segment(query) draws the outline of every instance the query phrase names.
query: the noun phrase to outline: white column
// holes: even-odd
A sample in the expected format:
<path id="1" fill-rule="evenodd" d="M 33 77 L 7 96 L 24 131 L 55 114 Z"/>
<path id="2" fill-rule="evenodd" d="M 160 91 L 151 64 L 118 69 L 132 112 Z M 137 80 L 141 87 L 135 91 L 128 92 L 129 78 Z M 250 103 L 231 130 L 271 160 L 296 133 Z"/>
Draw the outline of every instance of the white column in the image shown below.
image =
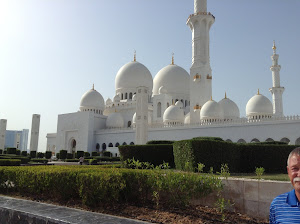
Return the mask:
<path id="1" fill-rule="evenodd" d="M 207 0 L 194 0 L 194 13 L 203 12 L 207 12 Z"/>
<path id="2" fill-rule="evenodd" d="M 209 45 L 209 32 L 211 27 L 215 20 L 215 17 L 211 13 L 207 12 L 207 0 L 194 0 L 194 8 L 197 13 L 193 14 L 188 18 L 187 22 L 192 32 L 192 65 L 190 71 L 190 113 L 191 123 L 200 122 L 199 110 L 194 110 L 196 105 L 200 107 L 211 98 L 212 94 L 212 72 L 210 64 Z M 200 78 L 195 79 L 196 76 Z"/>
<path id="3" fill-rule="evenodd" d="M 30 151 L 37 151 L 38 149 L 39 130 L 40 124 L 40 115 L 38 114 L 33 114 L 32 119 L 31 134 L 30 147 Z"/>
<path id="4" fill-rule="evenodd" d="M 276 48 L 275 43 L 274 41 L 273 48 L 273 54 L 271 57 L 272 61 L 272 65 L 270 68 L 270 69 L 272 72 L 272 82 L 273 86 L 268 90 L 271 92 L 273 101 L 273 115 L 276 117 L 280 117 L 284 116 L 283 113 L 283 106 L 282 95 L 284 91 L 284 87 L 281 87 L 280 84 L 280 73 L 281 67 L 278 63 L 279 56 L 280 55 L 276 54 Z"/>
<path id="5" fill-rule="evenodd" d="M 136 124 L 135 143 L 137 145 L 145 144 L 148 140 L 148 88 L 146 87 L 138 87 L 136 93 Z"/>
<path id="6" fill-rule="evenodd" d="M 5 141 L 6 131 L 7 120 L 3 119 L 1 119 L 0 122 L 0 149 L 4 150 L 5 145 Z"/>

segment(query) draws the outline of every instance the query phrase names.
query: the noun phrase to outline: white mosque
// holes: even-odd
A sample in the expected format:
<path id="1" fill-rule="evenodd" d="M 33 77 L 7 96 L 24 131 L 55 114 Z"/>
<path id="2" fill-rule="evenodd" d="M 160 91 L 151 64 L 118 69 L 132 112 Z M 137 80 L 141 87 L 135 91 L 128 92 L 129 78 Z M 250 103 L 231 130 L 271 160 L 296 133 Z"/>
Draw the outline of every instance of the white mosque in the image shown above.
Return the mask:
<path id="1" fill-rule="evenodd" d="M 220 137 L 227 141 L 243 143 L 247 142 L 276 141 L 283 141 L 292 144 L 300 144 L 300 116 L 284 116 L 282 100 L 284 89 L 280 84 L 280 71 L 281 67 L 278 63 L 279 56 L 276 52 L 276 47 L 274 42 L 271 68 L 273 85 L 269 90 L 272 95 L 272 101 L 258 92 L 248 102 L 246 106 L 246 117 L 240 117 L 240 112 L 238 106 L 226 96 L 218 102 L 212 98 L 212 71 L 210 66 L 209 45 L 209 31 L 216 18 L 207 9 L 207 0 L 194 0 L 194 13 L 188 17 L 187 24 L 192 32 L 192 65 L 189 73 L 174 63 L 173 56 L 171 64 L 161 69 L 153 79 L 149 69 L 137 61 L 135 54 L 133 61 L 126 64 L 118 70 L 115 80 L 115 96 L 104 101 L 102 95 L 93 87 L 81 97 L 79 112 L 58 115 L 57 133 L 47 133 L 47 151 L 58 152 L 62 149 L 72 153 L 78 150 L 92 152 L 111 151 L 115 157 L 119 154 L 117 146 L 131 144 L 143 144 L 150 140 L 179 140 L 202 136 L 211 136 Z"/>

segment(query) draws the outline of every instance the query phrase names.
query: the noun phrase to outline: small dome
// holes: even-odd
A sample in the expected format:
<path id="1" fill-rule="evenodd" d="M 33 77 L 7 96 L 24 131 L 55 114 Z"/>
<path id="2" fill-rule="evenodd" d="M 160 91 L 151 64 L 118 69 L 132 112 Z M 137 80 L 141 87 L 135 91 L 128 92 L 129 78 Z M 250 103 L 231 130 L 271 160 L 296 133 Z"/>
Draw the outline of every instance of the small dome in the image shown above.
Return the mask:
<path id="1" fill-rule="evenodd" d="M 116 112 L 115 113 L 111 113 L 107 118 L 106 123 L 106 127 L 109 128 L 123 128 L 124 126 L 124 120 L 121 114 Z"/>
<path id="2" fill-rule="evenodd" d="M 179 107 L 174 105 L 170 105 L 165 111 L 163 117 L 163 122 L 166 123 L 170 122 L 183 123 L 184 121 L 184 114 L 183 110 Z"/>
<path id="3" fill-rule="evenodd" d="M 82 97 L 80 103 L 80 111 L 83 111 L 89 109 L 97 109 L 103 111 L 105 108 L 104 100 L 101 94 L 93 88 L 85 93 Z"/>
<path id="4" fill-rule="evenodd" d="M 164 89 L 164 93 L 166 92 L 169 94 L 184 94 L 189 95 L 189 87 L 190 77 L 187 71 L 182 68 L 182 67 L 172 64 L 163 68 L 158 72 L 153 81 L 153 95 L 157 95 L 159 94 L 159 90 L 163 85 Z"/>
<path id="5" fill-rule="evenodd" d="M 225 98 L 218 102 L 218 104 L 222 107 L 223 111 L 224 119 L 229 119 L 231 120 L 240 118 L 240 112 L 238 107 L 235 102 L 234 102 L 228 98 L 225 97 Z"/>
<path id="6" fill-rule="evenodd" d="M 114 100 L 113 98 L 113 102 L 120 102 L 121 99 L 119 95 L 115 95 Z"/>
<path id="7" fill-rule="evenodd" d="M 200 119 L 203 120 L 218 120 L 223 119 L 223 112 L 222 108 L 216 101 L 212 100 L 210 100 L 205 103 L 201 109 L 200 114 Z"/>
<path id="8" fill-rule="evenodd" d="M 106 101 L 106 105 L 108 105 L 112 104 L 112 101 L 109 97 Z"/>
<path id="9" fill-rule="evenodd" d="M 151 74 L 149 70 L 142 64 L 136 61 L 134 61 L 126 64 L 120 68 L 116 76 L 115 81 L 115 86 L 116 90 L 121 89 L 133 88 L 137 88 L 139 86 L 143 86 L 148 87 L 148 88 L 151 93 L 153 86 L 153 79 Z"/>
<path id="10" fill-rule="evenodd" d="M 183 103 L 181 101 L 177 101 L 175 104 L 175 106 L 179 106 L 177 107 L 183 108 Z"/>
<path id="11" fill-rule="evenodd" d="M 190 113 L 189 113 L 185 115 L 184 124 L 190 124 Z"/>
<path id="12" fill-rule="evenodd" d="M 132 101 L 136 101 L 136 95 L 135 93 L 132 97 Z"/>
<path id="13" fill-rule="evenodd" d="M 160 95 L 161 94 L 167 94 L 167 89 L 163 86 L 161 86 L 158 91 Z"/>
<path id="14" fill-rule="evenodd" d="M 263 95 L 259 94 L 253 96 L 248 102 L 246 106 L 246 115 L 247 117 L 258 116 L 272 116 L 273 114 L 273 106 L 271 102 L 268 98 Z"/>

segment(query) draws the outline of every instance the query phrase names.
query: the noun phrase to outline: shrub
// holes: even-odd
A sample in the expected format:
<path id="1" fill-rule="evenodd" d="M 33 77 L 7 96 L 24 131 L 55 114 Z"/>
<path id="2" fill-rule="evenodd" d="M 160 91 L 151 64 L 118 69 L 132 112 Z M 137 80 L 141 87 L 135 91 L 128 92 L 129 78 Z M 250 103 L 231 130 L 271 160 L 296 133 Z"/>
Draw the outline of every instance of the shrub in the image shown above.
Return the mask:
<path id="1" fill-rule="evenodd" d="M 196 137 L 192 139 L 195 140 L 202 140 L 217 141 L 224 141 L 222 138 L 218 137 Z"/>
<path id="2" fill-rule="evenodd" d="M 79 159 L 66 159 L 65 162 L 79 162 Z"/>
<path id="3" fill-rule="evenodd" d="M 37 158 L 44 158 L 44 153 L 40 152 L 37 152 Z"/>
<path id="4" fill-rule="evenodd" d="M 73 154 L 71 153 L 67 153 L 67 159 L 73 159 Z"/>
<path id="5" fill-rule="evenodd" d="M 16 151 L 16 155 L 20 155 L 21 153 L 21 152 L 18 148 Z"/>
<path id="6" fill-rule="evenodd" d="M 27 151 L 23 151 L 22 150 L 21 155 L 25 157 L 26 155 L 27 157 Z"/>
<path id="7" fill-rule="evenodd" d="M 97 159 L 90 159 L 89 161 L 89 165 L 97 165 Z"/>
<path id="8" fill-rule="evenodd" d="M 30 160 L 33 162 L 47 164 L 48 162 L 48 160 L 47 159 L 39 158 L 35 158 Z"/>
<path id="9" fill-rule="evenodd" d="M 76 158 L 79 159 L 80 157 L 84 157 L 84 151 L 77 151 L 77 153 Z"/>
<path id="10" fill-rule="evenodd" d="M 100 153 L 95 151 L 92 152 L 92 157 L 96 156 L 100 156 Z"/>
<path id="11" fill-rule="evenodd" d="M 16 154 L 16 150 L 18 149 L 14 148 L 7 148 L 7 154 Z"/>
<path id="12" fill-rule="evenodd" d="M 32 158 L 36 158 L 36 151 L 30 151 L 30 157 Z"/>
<path id="13" fill-rule="evenodd" d="M 0 149 L 0 155 L 3 154 L 3 149 Z"/>
<path id="14" fill-rule="evenodd" d="M 46 151 L 45 154 L 45 158 L 47 159 L 51 159 L 52 153 L 51 151 Z"/>
<path id="15" fill-rule="evenodd" d="M 142 162 L 148 162 L 156 166 L 157 166 L 164 163 L 162 162 L 167 162 L 172 168 L 176 166 L 174 164 L 173 145 L 167 144 L 169 145 L 129 145 L 119 146 L 120 156 L 121 154 L 121 161 L 125 161 L 128 159 L 133 159 L 138 160 Z"/>
<path id="16" fill-rule="evenodd" d="M 67 159 L 67 151 L 65 150 L 60 150 L 60 159 L 63 160 Z"/>
<path id="17" fill-rule="evenodd" d="M 84 157 L 90 157 L 90 153 L 88 152 L 84 152 Z"/>
<path id="18" fill-rule="evenodd" d="M 103 157 L 112 157 L 112 153 L 109 151 L 104 151 L 103 153 Z"/>
<path id="19" fill-rule="evenodd" d="M 19 159 L 0 159 L 0 166 L 20 166 L 21 162 L 21 160 Z"/>
<path id="20" fill-rule="evenodd" d="M 241 144 L 225 142 L 226 141 L 199 139 L 178 141 L 173 144 L 174 150 L 174 158 L 177 169 L 184 170 L 187 162 L 191 164 L 195 169 L 198 163 L 203 163 L 206 165 L 204 169 L 206 171 L 211 167 L 216 171 L 220 171 L 220 164 L 228 164 L 232 173 L 252 173 L 255 167 L 264 167 L 267 172 L 275 172 L 282 173 L 286 172 L 286 160 L 291 150 L 295 148 L 295 146 L 287 145 L 257 144 Z"/>
<path id="21" fill-rule="evenodd" d="M 60 153 L 56 153 L 56 158 L 59 159 L 60 159 Z"/>

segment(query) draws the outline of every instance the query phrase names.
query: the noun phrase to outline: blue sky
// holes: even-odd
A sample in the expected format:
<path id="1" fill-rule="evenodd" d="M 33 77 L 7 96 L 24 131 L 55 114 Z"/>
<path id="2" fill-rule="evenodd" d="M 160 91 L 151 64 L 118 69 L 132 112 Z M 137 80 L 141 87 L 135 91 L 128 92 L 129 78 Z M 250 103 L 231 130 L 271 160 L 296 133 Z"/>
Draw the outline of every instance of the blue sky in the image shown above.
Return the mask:
<path id="1" fill-rule="evenodd" d="M 159 70 L 170 63 L 173 51 L 175 55 L 175 63 L 189 72 L 191 61 L 191 32 L 186 23 L 189 14 L 193 13 L 193 0 L 33 0 L 0 0 L 0 119 L 8 119 L 7 129 L 12 130 L 26 128 L 30 129 L 32 114 L 41 114 L 39 152 L 46 149 L 46 134 L 57 132 L 57 114 L 78 112 L 81 96 L 95 84 L 95 88 L 103 95 L 104 99 L 113 98 L 115 91 L 114 79 L 120 67 L 133 59 L 133 51 L 137 51 L 137 60 L 145 65 L 154 77 Z M 210 33 L 210 53 L 213 78 L 213 98 L 217 101 L 223 99 L 225 90 L 228 97 L 237 103 L 242 116 L 245 116 L 245 107 L 249 99 L 260 89 L 260 92 L 271 100 L 271 95 L 268 90 L 272 84 L 270 68 L 273 39 L 276 43 L 281 67 L 281 85 L 286 88 L 283 96 L 284 111 L 285 115 L 300 115 L 300 105 L 298 101 L 300 94 L 299 54 L 300 50 L 300 0 L 208 0 L 208 9 L 216 18 Z"/>

